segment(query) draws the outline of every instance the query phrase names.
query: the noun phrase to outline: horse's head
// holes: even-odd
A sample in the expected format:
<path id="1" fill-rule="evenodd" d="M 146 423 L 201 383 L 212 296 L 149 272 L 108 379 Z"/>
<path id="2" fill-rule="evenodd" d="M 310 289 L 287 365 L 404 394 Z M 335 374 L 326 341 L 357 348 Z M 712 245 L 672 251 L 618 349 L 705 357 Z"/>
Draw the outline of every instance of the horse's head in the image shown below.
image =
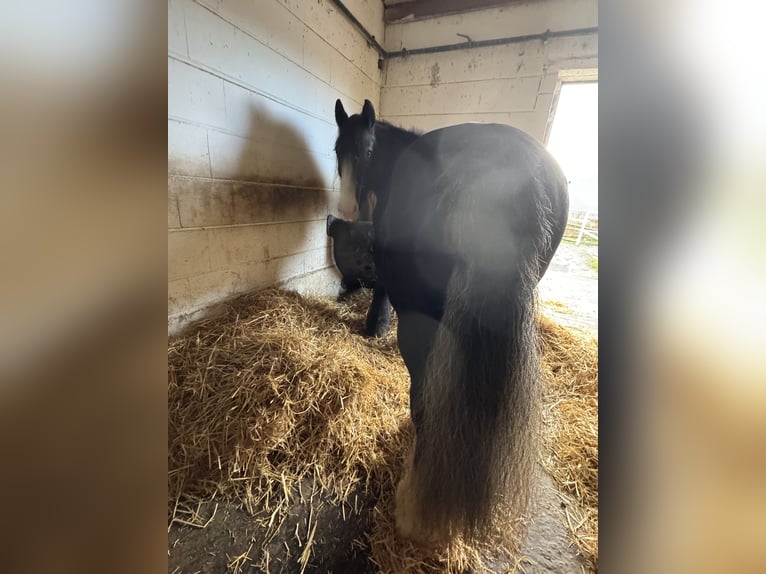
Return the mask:
<path id="1" fill-rule="evenodd" d="M 339 98 L 335 107 L 335 116 L 338 127 L 338 135 L 335 146 L 338 166 L 338 172 L 341 179 L 341 195 L 338 208 L 341 216 L 353 222 L 359 218 L 360 205 L 366 200 L 363 196 L 366 192 L 364 182 L 370 166 L 375 140 L 375 111 L 372 104 L 369 100 L 365 100 L 361 113 L 348 116 Z"/>

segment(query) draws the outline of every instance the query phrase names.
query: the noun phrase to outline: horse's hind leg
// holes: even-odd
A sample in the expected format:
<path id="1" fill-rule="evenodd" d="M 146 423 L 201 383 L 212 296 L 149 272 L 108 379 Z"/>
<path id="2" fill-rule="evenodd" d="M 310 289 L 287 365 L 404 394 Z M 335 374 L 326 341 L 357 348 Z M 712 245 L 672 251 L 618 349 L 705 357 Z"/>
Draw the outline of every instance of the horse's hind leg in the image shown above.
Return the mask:
<path id="1" fill-rule="evenodd" d="M 432 318 L 423 314 L 408 312 L 399 314 L 398 333 L 398 346 L 411 377 L 410 396 L 410 409 L 415 428 L 415 441 L 405 463 L 404 473 L 397 488 L 396 497 L 396 523 L 399 534 L 404 537 L 424 543 L 432 542 L 438 537 L 423 524 L 419 517 L 416 491 L 413 487 L 413 477 L 417 467 L 417 437 L 421 427 L 424 408 L 423 395 L 423 385 L 428 357 L 439 323 Z"/>
<path id="2" fill-rule="evenodd" d="M 430 316 L 420 313 L 408 311 L 399 313 L 399 318 L 397 334 L 397 341 L 400 352 L 410 375 L 411 380 L 410 391 L 410 403 L 411 415 L 417 431 L 420 425 L 424 406 L 422 390 L 428 358 L 439 323 Z"/>

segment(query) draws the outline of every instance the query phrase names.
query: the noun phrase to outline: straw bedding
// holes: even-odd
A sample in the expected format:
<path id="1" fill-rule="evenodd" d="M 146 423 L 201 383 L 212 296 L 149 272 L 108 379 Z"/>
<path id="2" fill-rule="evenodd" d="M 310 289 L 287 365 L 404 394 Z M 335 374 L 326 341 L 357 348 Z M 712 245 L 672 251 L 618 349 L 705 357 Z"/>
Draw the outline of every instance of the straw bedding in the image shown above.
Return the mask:
<path id="1" fill-rule="evenodd" d="M 565 520 L 571 536 L 592 570 L 598 571 L 598 352 L 596 339 L 587 333 L 563 327 L 542 316 L 540 322 L 543 345 L 542 368 L 545 385 L 543 420 L 544 443 L 543 465 L 558 486 L 564 507 Z"/>
<path id="2" fill-rule="evenodd" d="M 383 572 L 458 572 L 479 566 L 481 550 L 455 541 L 449 547 L 427 552 L 399 539 L 394 532 L 393 497 L 413 435 L 409 414 L 409 379 L 395 343 L 395 322 L 387 337 L 373 340 L 360 337 L 369 297 L 362 295 L 343 302 L 311 298 L 274 288 L 240 297 L 227 305 L 220 316 L 195 324 L 184 336 L 170 342 L 168 351 L 169 481 L 169 523 L 205 524 L 195 512 L 199 502 L 218 495 L 237 501 L 275 534 L 284 519 L 295 489 L 307 479 L 340 502 L 355 488 L 365 487 L 377 500 L 373 513 L 374 528 L 369 535 L 371 559 Z M 546 381 L 546 451 L 542 462 L 568 500 L 566 511 L 573 539 L 591 564 L 597 564 L 597 500 L 596 383 L 597 353 L 595 341 L 543 320 L 544 370 Z M 310 556 L 310 542 L 304 550 Z"/>

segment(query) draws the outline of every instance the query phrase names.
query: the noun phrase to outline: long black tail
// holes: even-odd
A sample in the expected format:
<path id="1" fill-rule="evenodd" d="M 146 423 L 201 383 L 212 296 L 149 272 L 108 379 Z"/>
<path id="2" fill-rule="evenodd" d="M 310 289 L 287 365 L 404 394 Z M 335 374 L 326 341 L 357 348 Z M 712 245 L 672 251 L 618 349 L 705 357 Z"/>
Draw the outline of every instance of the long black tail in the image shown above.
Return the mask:
<path id="1" fill-rule="evenodd" d="M 424 407 L 422 424 L 418 428 L 410 486 L 421 524 L 426 528 L 471 538 L 503 535 L 503 531 L 513 536 L 511 522 L 525 515 L 532 486 L 532 475 L 537 457 L 536 441 L 539 409 L 538 339 L 535 315 L 535 290 L 545 255 L 551 251 L 551 226 L 545 204 L 538 204 L 540 193 L 521 195 L 534 203 L 519 211 L 531 215 L 525 219 L 503 218 L 489 209 L 477 214 L 474 205 L 453 205 L 451 244 L 466 256 L 459 259 L 448 286 L 445 311 L 427 365 L 423 387 Z"/>

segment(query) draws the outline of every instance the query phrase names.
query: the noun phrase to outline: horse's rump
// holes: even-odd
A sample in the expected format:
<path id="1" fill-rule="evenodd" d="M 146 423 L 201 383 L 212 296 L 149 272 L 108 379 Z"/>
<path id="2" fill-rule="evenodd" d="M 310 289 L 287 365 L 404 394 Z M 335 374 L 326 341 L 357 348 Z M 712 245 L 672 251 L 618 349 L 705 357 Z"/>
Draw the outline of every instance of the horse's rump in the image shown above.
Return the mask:
<path id="1" fill-rule="evenodd" d="M 534 323 L 534 289 L 560 241 L 567 212 L 566 182 L 559 168 L 541 145 L 521 131 L 506 126 L 469 124 L 436 130 L 419 138 L 402 153 L 393 173 L 389 198 L 378 215 L 376 236 L 379 270 L 395 307 L 427 315 L 440 322 L 429 345 L 426 369 L 420 382 L 413 377 L 412 410 L 417 414 L 415 463 L 405 485 L 411 494 L 400 499 L 413 501 L 419 522 L 415 529 L 474 537 L 501 534 L 503 526 L 497 523 L 499 508 L 515 519 L 525 512 L 535 454 L 536 411 L 538 401 L 536 339 Z"/>
<path id="2" fill-rule="evenodd" d="M 560 241 L 566 223 L 568 204 L 565 179 L 559 167 L 544 148 L 527 134 L 509 126 L 493 124 L 465 124 L 439 129 L 422 136 L 402 152 L 394 168 L 389 193 L 376 215 L 376 262 L 380 274 L 392 273 L 394 286 L 404 282 L 406 291 L 423 291 L 417 301 L 429 307 L 444 294 L 454 265 L 459 262 L 468 262 L 489 278 L 496 273 L 499 280 L 509 275 L 506 266 L 517 266 L 527 254 L 535 252 L 539 257 L 536 284 Z"/>

